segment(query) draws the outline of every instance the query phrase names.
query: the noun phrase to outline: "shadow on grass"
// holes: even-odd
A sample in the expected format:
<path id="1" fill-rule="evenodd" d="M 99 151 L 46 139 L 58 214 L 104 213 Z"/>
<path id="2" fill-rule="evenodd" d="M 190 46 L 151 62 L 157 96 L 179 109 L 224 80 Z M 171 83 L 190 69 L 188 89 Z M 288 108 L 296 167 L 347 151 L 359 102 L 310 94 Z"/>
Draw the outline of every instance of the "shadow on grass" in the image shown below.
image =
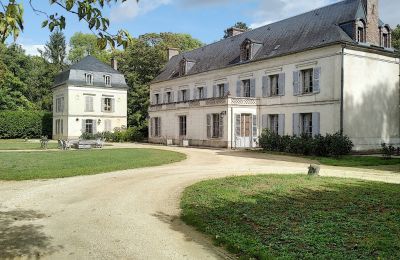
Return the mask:
<path id="1" fill-rule="evenodd" d="M 197 185 L 191 187 L 185 193 L 182 204 L 183 212 L 182 217 L 185 222 L 212 236 L 218 244 L 224 245 L 229 251 L 245 258 L 265 259 L 272 257 L 280 257 L 294 259 L 314 258 L 319 259 L 365 259 L 376 258 L 400 259 L 400 185 L 376 183 L 357 181 L 345 181 L 334 179 L 336 183 L 327 178 L 317 178 L 308 182 L 303 179 L 290 178 L 284 179 L 285 184 L 279 182 L 263 183 L 261 178 L 253 183 L 244 177 L 242 185 L 226 187 L 224 181 L 216 181 L 205 186 Z"/>
<path id="2" fill-rule="evenodd" d="M 12 259 L 21 257 L 31 259 L 38 259 L 43 256 L 50 255 L 60 249 L 60 247 L 53 247 L 51 244 L 51 238 L 47 236 L 42 230 L 43 226 L 31 224 L 26 224 L 31 221 L 43 218 L 46 216 L 31 210 L 14 210 L 12 211 L 0 211 L 0 259 Z"/>

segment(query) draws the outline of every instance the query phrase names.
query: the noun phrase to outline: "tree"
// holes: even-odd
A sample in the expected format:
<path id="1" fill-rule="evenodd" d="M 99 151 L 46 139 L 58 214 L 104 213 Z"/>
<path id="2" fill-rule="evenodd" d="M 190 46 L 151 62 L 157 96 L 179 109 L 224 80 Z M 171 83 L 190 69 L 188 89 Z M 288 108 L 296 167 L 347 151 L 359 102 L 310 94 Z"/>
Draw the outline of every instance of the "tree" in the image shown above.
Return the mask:
<path id="1" fill-rule="evenodd" d="M 400 51 L 400 25 L 396 25 L 398 26 L 393 30 L 392 35 L 392 46 L 396 49 Z"/>
<path id="2" fill-rule="evenodd" d="M 59 31 L 54 31 L 50 36 L 50 41 L 45 44 L 44 51 L 39 50 L 40 53 L 42 57 L 49 61 L 57 67 L 60 71 L 64 68 L 65 64 L 66 52 L 66 44 L 65 37 L 63 33 Z"/>
<path id="3" fill-rule="evenodd" d="M 97 43 L 101 49 L 105 49 L 109 45 L 114 48 L 116 45 L 126 47 L 130 36 L 128 32 L 124 30 L 120 30 L 115 34 L 109 34 L 108 29 L 110 24 L 109 20 L 103 16 L 102 11 L 105 5 L 109 6 L 114 3 L 118 3 L 118 0 L 50 0 L 49 3 L 50 7 L 60 8 L 66 13 L 70 13 L 75 15 L 81 20 L 85 21 L 90 30 L 97 34 Z M 13 36 L 15 41 L 18 37 L 20 33 L 24 28 L 23 11 L 24 13 L 24 4 L 19 3 L 15 0 L 8 0 L 8 3 L 4 0 L 0 0 L 0 43 L 4 43 L 8 37 Z M 66 20 L 64 16 L 57 13 L 49 14 L 42 10 L 41 10 L 34 6 L 34 0 L 29 0 L 29 7 L 36 13 L 46 17 L 42 24 L 42 27 L 48 27 L 51 32 L 55 29 L 63 30 L 66 26 Z M 41 0 L 39 6 L 43 7 L 44 3 Z M 121 2 L 125 2 L 127 0 L 121 0 Z"/>
<path id="4" fill-rule="evenodd" d="M 244 30 L 247 31 L 252 29 L 245 23 L 243 22 L 236 22 L 235 25 L 232 26 L 232 27 Z M 222 38 L 226 38 L 230 37 L 228 35 L 228 30 L 225 30 L 224 33 L 224 37 Z"/>
<path id="5" fill-rule="evenodd" d="M 106 50 L 101 49 L 97 44 L 97 38 L 95 35 L 78 32 L 73 35 L 70 39 L 70 43 L 69 44 L 71 48 L 68 55 L 68 59 L 71 63 L 75 63 L 79 61 L 87 55 L 91 55 L 106 63 L 109 63 L 111 56 L 110 52 Z"/>

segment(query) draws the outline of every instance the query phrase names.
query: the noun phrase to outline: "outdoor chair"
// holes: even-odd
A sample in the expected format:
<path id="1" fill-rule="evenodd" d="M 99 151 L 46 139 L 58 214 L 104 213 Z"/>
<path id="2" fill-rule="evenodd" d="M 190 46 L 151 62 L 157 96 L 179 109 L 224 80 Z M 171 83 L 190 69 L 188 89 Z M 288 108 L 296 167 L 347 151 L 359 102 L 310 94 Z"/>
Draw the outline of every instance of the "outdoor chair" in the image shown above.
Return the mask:
<path id="1" fill-rule="evenodd" d="M 104 141 L 101 139 L 97 139 L 95 145 L 96 148 L 103 148 L 104 144 Z"/>
<path id="2" fill-rule="evenodd" d="M 63 141 L 59 139 L 58 142 L 58 149 L 63 150 L 64 148 Z"/>
<path id="3" fill-rule="evenodd" d="M 62 144 L 63 148 L 63 150 L 69 150 L 71 147 L 71 143 L 67 140 L 63 140 L 62 142 L 63 146 Z"/>
<path id="4" fill-rule="evenodd" d="M 48 140 L 47 136 L 42 136 L 40 141 L 41 147 L 41 149 L 47 149 L 48 145 Z"/>

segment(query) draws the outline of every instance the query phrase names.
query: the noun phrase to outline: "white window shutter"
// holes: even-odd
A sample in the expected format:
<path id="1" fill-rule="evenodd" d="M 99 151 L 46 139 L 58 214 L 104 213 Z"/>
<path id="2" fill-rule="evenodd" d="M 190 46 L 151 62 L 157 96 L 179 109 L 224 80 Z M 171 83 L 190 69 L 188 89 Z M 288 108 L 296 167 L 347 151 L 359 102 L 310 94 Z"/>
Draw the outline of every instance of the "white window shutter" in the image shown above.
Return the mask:
<path id="1" fill-rule="evenodd" d="M 89 112 L 89 96 L 85 96 L 85 106 L 84 110 L 85 112 Z"/>
<path id="2" fill-rule="evenodd" d="M 204 88 L 204 97 L 202 98 L 207 99 L 208 97 L 208 90 L 207 92 L 208 88 L 206 85 Z"/>
<path id="3" fill-rule="evenodd" d="M 262 128 L 263 130 L 268 128 L 268 114 L 263 114 L 262 117 Z"/>
<path id="4" fill-rule="evenodd" d="M 285 134 L 285 114 L 279 114 L 278 117 L 278 134 L 282 136 Z"/>
<path id="5" fill-rule="evenodd" d="M 239 114 L 235 114 L 235 133 L 238 138 L 240 136 L 241 124 L 240 126 L 241 122 L 241 115 Z"/>
<path id="6" fill-rule="evenodd" d="M 242 82 L 240 79 L 238 82 L 237 80 L 236 95 L 237 97 L 241 97 L 242 96 L 241 91 L 242 93 Z"/>
<path id="7" fill-rule="evenodd" d="M 285 73 L 281 73 L 279 74 L 278 83 L 279 93 L 277 93 L 281 96 L 284 96 L 285 94 Z"/>
<path id="8" fill-rule="evenodd" d="M 159 136 L 162 136 L 161 131 L 162 130 L 161 125 L 162 124 L 161 117 L 158 118 L 158 124 L 159 122 L 158 127 L 158 132 Z"/>
<path id="9" fill-rule="evenodd" d="M 257 137 L 258 136 L 257 129 L 257 115 L 253 115 L 252 118 L 252 128 L 253 126 L 252 130 L 253 129 L 252 131 L 253 137 Z"/>
<path id="10" fill-rule="evenodd" d="M 182 91 L 180 89 L 178 92 L 178 102 L 181 102 L 183 99 L 182 95 Z"/>
<path id="11" fill-rule="evenodd" d="M 267 76 L 263 76 L 262 79 L 262 97 L 267 97 L 267 93 L 268 93 L 267 91 L 268 87 L 267 82 L 269 77 Z"/>
<path id="12" fill-rule="evenodd" d="M 215 85 L 213 85 L 213 98 L 216 98 L 217 96 L 217 86 Z"/>
<path id="13" fill-rule="evenodd" d="M 312 113 L 312 134 L 313 136 L 321 134 L 320 133 L 320 113 L 316 112 L 314 113 Z"/>
<path id="14" fill-rule="evenodd" d="M 225 83 L 224 87 L 224 91 L 225 97 L 226 95 L 227 97 L 230 92 L 230 88 L 229 83 Z"/>
<path id="15" fill-rule="evenodd" d="M 186 101 L 190 100 L 190 89 L 187 89 L 186 94 L 186 98 L 185 99 Z"/>
<path id="16" fill-rule="evenodd" d="M 300 78 L 299 71 L 294 71 L 293 74 L 293 95 L 298 96 L 296 95 L 300 95 Z"/>
<path id="17" fill-rule="evenodd" d="M 97 120 L 95 119 L 93 119 L 92 123 L 93 121 L 93 134 L 96 134 L 97 132 Z"/>
<path id="18" fill-rule="evenodd" d="M 111 100 L 111 111 L 114 112 L 115 112 L 115 100 L 113 97 Z"/>
<path id="19" fill-rule="evenodd" d="M 171 102 L 175 102 L 175 96 L 174 91 L 171 91 Z"/>
<path id="20" fill-rule="evenodd" d="M 256 95 L 256 83 L 255 79 L 251 79 L 250 82 L 250 97 L 255 97 Z"/>
<path id="21" fill-rule="evenodd" d="M 81 132 L 84 133 L 86 132 L 86 120 L 85 119 L 81 119 L 82 127 Z"/>
<path id="22" fill-rule="evenodd" d="M 223 138 L 224 136 L 224 119 L 220 114 L 219 119 L 219 138 Z"/>
<path id="23" fill-rule="evenodd" d="M 293 136 L 299 136 L 300 134 L 300 114 L 298 113 L 293 113 Z"/>
<path id="24" fill-rule="evenodd" d="M 105 100 L 105 98 L 101 98 L 101 112 L 104 112 Z"/>
<path id="25" fill-rule="evenodd" d="M 199 90 L 198 92 L 198 88 L 195 87 L 193 91 L 193 100 L 199 99 L 198 98 L 197 92 L 198 94 Z"/>
<path id="26" fill-rule="evenodd" d="M 316 67 L 315 69 L 314 67 L 313 84 L 313 92 L 315 93 L 319 93 L 320 91 L 320 79 L 321 71 L 321 67 Z"/>
<path id="27" fill-rule="evenodd" d="M 207 134 L 207 138 L 209 139 L 211 138 L 212 124 L 211 114 L 207 114 L 207 119 L 206 117 L 207 123 L 207 130 L 206 128 Z"/>

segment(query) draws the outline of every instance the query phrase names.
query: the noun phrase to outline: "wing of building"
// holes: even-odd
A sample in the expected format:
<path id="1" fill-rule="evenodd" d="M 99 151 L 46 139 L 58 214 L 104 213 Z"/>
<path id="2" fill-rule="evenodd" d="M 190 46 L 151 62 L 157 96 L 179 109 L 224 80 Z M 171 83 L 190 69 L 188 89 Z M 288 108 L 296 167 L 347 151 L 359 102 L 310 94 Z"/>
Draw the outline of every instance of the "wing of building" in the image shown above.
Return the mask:
<path id="1" fill-rule="evenodd" d="M 399 133 L 399 58 L 391 44 L 391 28 L 379 19 L 379 0 L 347 0 L 246 32 L 242 32 L 233 28 L 229 29 L 231 37 L 195 50 L 180 54 L 170 49 L 170 60 L 164 69 L 152 83 L 151 88 L 150 124 L 149 141 L 156 143 L 172 143 L 180 145 L 223 147 L 255 147 L 262 129 L 268 128 L 282 135 L 319 134 L 342 132 L 350 137 L 358 150 L 377 148 L 382 142 L 400 144 Z"/>
<path id="2" fill-rule="evenodd" d="M 98 60 L 92 56 L 87 56 L 79 62 L 73 65 L 67 70 L 62 72 L 56 76 L 53 88 L 53 139 L 77 139 L 84 133 L 112 132 L 117 128 L 125 128 L 127 124 L 127 85 L 125 81 L 124 75 L 117 71 L 117 64 L 115 60 L 112 61 L 112 67 Z"/>

